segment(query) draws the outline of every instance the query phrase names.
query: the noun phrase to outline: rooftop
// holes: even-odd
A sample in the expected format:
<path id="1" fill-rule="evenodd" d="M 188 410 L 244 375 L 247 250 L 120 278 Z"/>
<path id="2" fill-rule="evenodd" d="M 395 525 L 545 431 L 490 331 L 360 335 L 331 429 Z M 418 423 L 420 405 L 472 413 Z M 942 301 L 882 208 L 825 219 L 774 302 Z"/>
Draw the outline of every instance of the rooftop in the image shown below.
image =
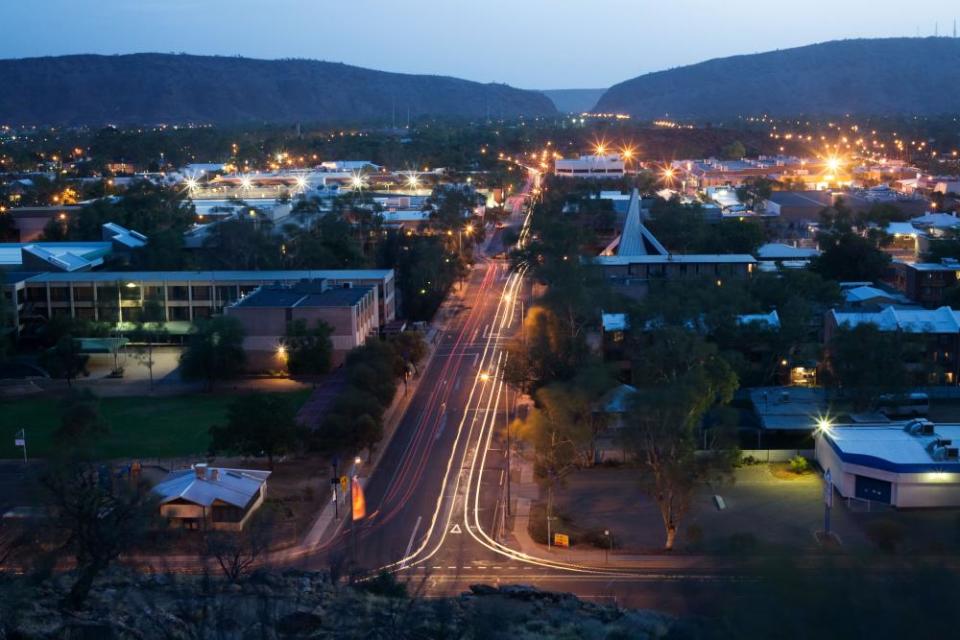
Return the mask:
<path id="1" fill-rule="evenodd" d="M 263 271 L 250 270 L 242 271 L 140 271 L 118 272 L 97 271 L 78 274 L 47 272 L 36 274 L 24 274 L 24 280 L 29 283 L 109 282 L 125 281 L 144 282 L 221 282 L 225 283 L 236 282 L 269 283 L 284 281 L 325 279 L 332 280 L 361 280 L 384 281 L 393 279 L 393 269 L 379 270 L 309 270 Z"/>
<path id="2" fill-rule="evenodd" d="M 837 326 L 855 327 L 862 324 L 873 324 L 883 331 L 903 331 L 909 333 L 960 333 L 960 312 L 944 306 L 934 310 L 909 308 L 896 308 L 892 306 L 888 306 L 879 311 L 845 312 L 834 310 L 830 311 Z"/>
<path id="3" fill-rule="evenodd" d="M 820 251 L 815 248 L 797 247 L 781 243 L 767 243 L 758 248 L 756 258 L 763 260 L 797 260 L 810 259 L 819 255 Z"/>
<path id="4" fill-rule="evenodd" d="M 814 429 L 817 416 L 823 415 L 826 410 L 826 399 L 823 389 L 807 387 L 760 387 L 748 389 L 749 396 L 763 429 L 809 431 Z"/>
<path id="5" fill-rule="evenodd" d="M 948 440 L 960 444 L 960 424 L 946 424 L 934 425 L 932 435 L 914 434 L 905 429 L 906 422 L 889 425 L 849 426 L 833 426 L 821 434 L 845 462 L 902 473 L 917 472 L 960 472 L 960 461 L 943 459 L 935 449 L 938 441 Z"/>
<path id="6" fill-rule="evenodd" d="M 75 271 L 99 265 L 103 263 L 103 257 L 111 253 L 112 249 L 112 242 L 40 242 L 36 243 L 0 243 L 0 268 L 21 268 L 26 254 L 47 263 L 53 268 L 64 271 Z"/>
<path id="7" fill-rule="evenodd" d="M 153 487 L 153 491 L 159 495 L 161 505 L 176 500 L 183 500 L 208 507 L 217 501 L 241 508 L 245 508 L 270 476 L 270 471 L 234 469 L 228 468 L 208 468 L 204 465 L 189 469 L 171 472 L 166 479 Z"/>
<path id="8" fill-rule="evenodd" d="M 372 287 L 367 286 L 326 288 L 322 281 L 313 281 L 286 286 L 263 286 L 236 303 L 236 307 L 282 308 L 335 307 L 353 307 L 372 291 Z"/>

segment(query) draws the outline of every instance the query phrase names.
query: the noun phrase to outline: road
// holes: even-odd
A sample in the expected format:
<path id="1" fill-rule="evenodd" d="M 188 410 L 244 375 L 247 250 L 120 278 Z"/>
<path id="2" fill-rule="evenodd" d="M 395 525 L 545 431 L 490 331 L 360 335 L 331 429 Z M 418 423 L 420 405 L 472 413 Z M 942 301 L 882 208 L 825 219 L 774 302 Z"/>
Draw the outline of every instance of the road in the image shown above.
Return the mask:
<path id="1" fill-rule="evenodd" d="M 506 356 L 505 345 L 520 328 L 521 300 L 530 298 L 523 272 L 512 272 L 508 262 L 480 255 L 466 280 L 461 304 L 447 304 L 439 313 L 449 315 L 432 359 L 395 433 L 364 487 L 368 517 L 354 524 L 345 522 L 335 535 L 298 564 L 319 570 L 337 563 L 358 571 L 390 571 L 431 595 L 459 594 L 473 584 L 530 584 L 547 589 L 571 592 L 588 599 L 613 600 L 621 604 L 681 610 L 699 588 L 730 578 L 669 562 L 637 570 L 572 564 L 546 556 L 527 555 L 511 548 L 506 515 L 506 462 L 503 438 L 508 418 L 507 397 L 512 395 L 500 375 Z M 511 199 L 511 223 L 524 238 L 529 224 L 523 197 Z M 503 250 L 496 237 L 491 240 L 487 253 L 494 256 Z"/>

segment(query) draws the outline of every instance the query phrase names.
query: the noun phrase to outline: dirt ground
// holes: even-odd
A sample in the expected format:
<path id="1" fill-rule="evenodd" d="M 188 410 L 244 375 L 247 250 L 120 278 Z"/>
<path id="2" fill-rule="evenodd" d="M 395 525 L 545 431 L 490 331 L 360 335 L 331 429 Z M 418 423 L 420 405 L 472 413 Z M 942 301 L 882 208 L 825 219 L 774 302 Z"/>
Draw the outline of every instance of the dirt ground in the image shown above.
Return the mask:
<path id="1" fill-rule="evenodd" d="M 813 472 L 797 476 L 786 472 L 785 465 L 760 464 L 738 468 L 732 483 L 699 491 L 681 525 L 676 547 L 678 551 L 716 553 L 813 551 L 819 549 L 813 534 L 825 526 L 821 476 Z M 598 531 L 609 530 L 614 538 L 614 549 L 622 553 L 648 553 L 660 551 L 664 541 L 663 525 L 657 505 L 640 489 L 636 469 L 621 467 L 597 467 L 577 472 L 568 477 L 566 487 L 557 491 L 554 530 L 569 533 L 586 542 L 597 538 Z M 960 553 L 960 509 L 926 510 L 898 510 L 847 502 L 836 495 L 831 515 L 831 528 L 840 538 L 843 550 L 851 553 L 880 550 L 888 542 L 886 550 L 904 553 Z M 542 505 L 534 505 L 534 518 L 543 513 Z M 714 496 L 722 497 L 725 508 L 719 509 Z"/>

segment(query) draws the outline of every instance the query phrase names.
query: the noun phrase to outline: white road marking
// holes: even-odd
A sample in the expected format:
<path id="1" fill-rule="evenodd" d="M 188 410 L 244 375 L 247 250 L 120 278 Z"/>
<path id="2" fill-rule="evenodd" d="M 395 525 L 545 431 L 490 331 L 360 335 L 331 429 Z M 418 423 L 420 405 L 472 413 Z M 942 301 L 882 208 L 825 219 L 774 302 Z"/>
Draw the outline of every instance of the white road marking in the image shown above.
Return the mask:
<path id="1" fill-rule="evenodd" d="M 415 526 L 411 534 L 406 550 L 404 554 L 404 558 L 408 558 L 418 529 L 421 523 L 422 516 L 418 516 Z M 406 559 L 401 566 L 402 568 L 406 568 Z"/>

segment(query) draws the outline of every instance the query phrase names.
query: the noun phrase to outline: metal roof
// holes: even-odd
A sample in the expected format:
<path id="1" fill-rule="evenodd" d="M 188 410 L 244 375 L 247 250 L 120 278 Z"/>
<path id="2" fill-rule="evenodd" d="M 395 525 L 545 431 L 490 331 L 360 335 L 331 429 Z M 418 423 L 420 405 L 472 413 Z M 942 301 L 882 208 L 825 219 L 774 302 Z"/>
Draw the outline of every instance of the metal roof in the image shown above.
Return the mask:
<path id="1" fill-rule="evenodd" d="M 934 310 L 922 309 L 906 309 L 887 306 L 880 311 L 874 312 L 843 312 L 832 310 L 833 318 L 837 326 L 855 327 L 862 324 L 872 324 L 882 331 L 901 331 L 920 334 L 929 333 L 960 333 L 960 313 L 946 306 Z"/>
<path id="2" fill-rule="evenodd" d="M 152 282 L 199 282 L 208 283 L 212 281 L 225 282 L 249 282 L 270 283 L 280 281 L 313 280 L 318 279 L 343 280 L 390 280 L 393 276 L 393 269 L 380 270 L 307 270 L 263 271 L 250 270 L 242 271 L 138 271 L 118 272 L 98 271 L 75 274 L 50 272 L 33 275 L 26 280 L 30 283 L 107 282 L 129 281 Z"/>
<path id="3" fill-rule="evenodd" d="M 906 423 L 887 425 L 834 426 L 822 434 L 844 462 L 902 473 L 909 472 L 935 471 L 956 473 L 960 471 L 960 462 L 955 460 L 935 459 L 932 453 L 932 446 L 939 439 L 948 439 L 955 443 L 960 442 L 960 425 L 952 424 L 934 425 L 934 435 L 914 435 L 904 429 Z"/>
<path id="4" fill-rule="evenodd" d="M 153 491 L 159 495 L 161 504 L 165 504 L 175 500 L 182 500 L 207 507 L 218 501 L 242 508 L 246 506 L 266 482 L 271 473 L 269 471 L 222 468 L 195 468 L 171 472 L 166 479 L 153 487 Z"/>
<path id="5" fill-rule="evenodd" d="M 617 256 L 664 255 L 669 253 L 663 246 L 643 224 L 641 220 L 639 191 L 635 188 L 631 195 L 630 203 L 624 225 L 617 248 Z"/>

